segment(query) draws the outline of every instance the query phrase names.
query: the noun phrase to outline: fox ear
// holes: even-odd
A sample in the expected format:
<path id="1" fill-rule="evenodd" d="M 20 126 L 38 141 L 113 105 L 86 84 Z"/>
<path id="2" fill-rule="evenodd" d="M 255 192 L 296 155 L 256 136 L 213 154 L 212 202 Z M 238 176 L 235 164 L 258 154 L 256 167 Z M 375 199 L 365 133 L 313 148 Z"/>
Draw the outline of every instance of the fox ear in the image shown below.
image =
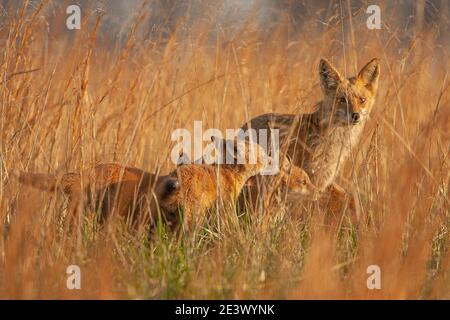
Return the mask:
<path id="1" fill-rule="evenodd" d="M 369 90 L 373 91 L 377 89 L 378 80 L 380 72 L 379 61 L 377 58 L 374 58 L 362 68 L 358 75 L 357 79 L 366 86 Z"/>
<path id="2" fill-rule="evenodd" d="M 225 161 L 222 163 L 225 163 L 226 159 L 227 159 L 231 157 L 226 155 L 228 154 L 232 154 L 231 148 L 230 144 L 234 142 L 231 141 L 217 136 L 211 136 L 211 139 L 214 145 L 214 146 L 218 153 L 221 160 L 219 161 Z"/>
<path id="3" fill-rule="evenodd" d="M 255 186 L 257 185 L 257 181 L 255 176 L 252 176 L 254 177 L 250 177 L 246 182 L 245 185 L 248 186 Z"/>
<path id="4" fill-rule="evenodd" d="M 226 141 L 222 138 L 217 136 L 211 136 L 211 140 L 214 144 L 214 145 L 217 149 L 221 149 L 221 148 Z"/>
<path id="5" fill-rule="evenodd" d="M 191 164 L 192 162 L 189 156 L 182 150 L 180 150 L 179 157 L 178 157 L 176 165 L 179 166 L 186 164 Z"/>
<path id="6" fill-rule="evenodd" d="M 320 59 L 319 69 L 320 81 L 322 90 L 326 93 L 332 92 L 336 91 L 336 90 L 338 86 L 343 80 L 343 79 L 337 70 L 325 59 Z"/>

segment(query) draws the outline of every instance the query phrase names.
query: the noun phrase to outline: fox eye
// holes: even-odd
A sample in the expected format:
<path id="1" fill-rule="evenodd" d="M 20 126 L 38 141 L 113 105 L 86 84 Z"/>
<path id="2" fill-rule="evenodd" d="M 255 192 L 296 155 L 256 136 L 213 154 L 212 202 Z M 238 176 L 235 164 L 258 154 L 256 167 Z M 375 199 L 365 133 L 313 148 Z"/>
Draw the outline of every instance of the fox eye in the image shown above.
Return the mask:
<path id="1" fill-rule="evenodd" d="M 339 100 L 340 103 L 345 104 L 347 103 L 347 99 L 345 97 L 341 97 Z"/>
<path id="2" fill-rule="evenodd" d="M 302 185 L 306 185 L 307 184 L 305 179 L 302 179 L 301 182 Z"/>
<path id="3" fill-rule="evenodd" d="M 363 104 L 366 102 L 366 98 L 362 97 L 360 99 L 360 103 Z"/>

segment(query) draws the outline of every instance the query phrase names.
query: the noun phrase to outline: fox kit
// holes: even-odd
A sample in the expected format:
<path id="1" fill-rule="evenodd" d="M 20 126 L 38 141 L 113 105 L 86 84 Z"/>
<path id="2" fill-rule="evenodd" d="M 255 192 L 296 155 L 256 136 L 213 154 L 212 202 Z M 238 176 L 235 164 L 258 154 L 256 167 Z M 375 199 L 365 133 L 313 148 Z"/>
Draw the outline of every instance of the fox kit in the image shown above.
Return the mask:
<path id="1" fill-rule="evenodd" d="M 61 176 L 23 172 L 17 173 L 19 182 L 46 191 L 54 191 L 58 189 L 68 196 L 69 202 L 69 213 L 73 223 L 77 223 L 77 215 L 79 207 L 89 205 L 94 211 L 99 211 L 101 220 L 108 218 L 114 213 L 123 218 L 130 218 L 130 222 L 135 226 L 151 224 L 155 221 L 158 205 L 163 209 L 166 197 L 177 187 L 177 180 L 168 176 L 160 176 L 132 167 L 128 167 L 115 163 L 97 165 L 80 173 L 76 172 L 67 173 Z"/>
<path id="2" fill-rule="evenodd" d="M 308 174 L 301 168 L 295 165 L 286 157 L 282 161 L 282 165 L 278 174 L 274 176 L 262 176 L 263 180 L 271 187 L 279 190 L 281 194 L 285 194 L 292 199 L 305 197 L 310 198 L 314 198 L 317 189 L 312 183 L 310 179 Z"/>
<path id="3" fill-rule="evenodd" d="M 139 226 L 154 223 L 159 208 L 163 211 L 165 219 L 177 225 L 179 208 L 183 210 L 186 223 L 192 225 L 197 216 L 201 218 L 205 211 L 213 205 L 219 197 L 224 203 L 228 203 L 239 194 L 243 186 L 249 178 L 259 173 L 269 165 L 271 160 L 257 143 L 252 149 L 249 143 L 244 141 L 236 141 L 234 150 L 236 155 L 243 153 L 248 161 L 250 150 L 256 150 L 259 157 L 255 164 L 245 160 L 243 164 L 203 165 L 193 164 L 179 165 L 177 169 L 164 176 L 160 176 L 135 168 L 112 163 L 98 165 L 81 173 L 68 173 L 61 176 L 21 172 L 17 175 L 20 183 L 48 191 L 59 189 L 69 196 L 69 211 L 74 222 L 79 206 L 89 204 L 93 207 L 95 211 L 100 211 L 101 219 L 106 219 L 114 213 L 123 218 L 129 218 L 134 226 Z M 222 139 L 216 138 L 217 143 L 222 143 Z"/>
<path id="4" fill-rule="evenodd" d="M 317 104 L 315 113 L 309 114 L 279 114 L 273 113 L 261 115 L 252 119 L 241 127 L 245 130 L 251 128 L 256 130 L 263 129 L 279 129 L 280 144 L 291 158 L 294 164 L 304 169 L 320 192 L 324 191 L 331 185 L 351 150 L 358 141 L 375 100 L 377 90 L 380 71 L 378 59 L 373 59 L 363 67 L 357 76 L 346 79 L 326 60 L 322 59 L 319 65 L 320 82 L 323 95 L 323 100 Z"/>
<path id="5" fill-rule="evenodd" d="M 275 201 L 281 202 L 284 199 L 294 200 L 293 201 L 300 199 L 315 199 L 317 195 L 317 189 L 312 183 L 308 175 L 304 170 L 297 166 L 293 165 L 289 159 L 286 156 L 282 161 L 279 173 L 271 176 L 257 176 L 250 178 L 246 186 L 247 186 L 245 196 L 240 197 L 240 207 L 244 208 L 249 203 L 254 209 L 258 203 L 263 204 L 263 208 L 266 208 Z"/>
<path id="6" fill-rule="evenodd" d="M 224 150 L 220 145 L 225 146 L 226 152 L 232 155 L 226 159 L 233 159 L 233 163 L 205 164 L 192 164 L 180 165 L 176 170 L 172 177 L 177 177 L 178 183 L 178 189 L 173 191 L 167 198 L 170 199 L 176 199 L 171 203 L 180 204 L 184 211 L 185 226 L 189 229 L 195 224 L 199 224 L 203 220 L 205 212 L 220 200 L 226 206 L 234 203 L 248 179 L 260 173 L 271 165 L 272 160 L 266 153 L 262 147 L 255 143 L 251 146 L 250 142 L 237 139 L 233 141 L 212 137 L 218 151 Z M 252 150 L 256 153 L 255 161 L 250 161 L 250 153 Z M 240 156 L 244 161 L 238 161 Z M 226 155 L 222 153 L 222 157 Z"/>

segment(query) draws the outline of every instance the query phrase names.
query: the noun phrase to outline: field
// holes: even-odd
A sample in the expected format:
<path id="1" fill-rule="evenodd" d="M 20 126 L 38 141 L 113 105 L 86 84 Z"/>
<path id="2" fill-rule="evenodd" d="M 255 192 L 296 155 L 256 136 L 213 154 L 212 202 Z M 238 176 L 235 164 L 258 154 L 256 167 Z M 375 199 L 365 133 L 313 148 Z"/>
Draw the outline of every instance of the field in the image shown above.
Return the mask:
<path id="1" fill-rule="evenodd" d="M 68 1 L 26 1 L 14 5 L 5 0 L 0 21 L 0 298 L 37 299 L 55 298 L 122 299 L 270 299 L 450 299 L 450 39 L 449 2 L 432 1 L 439 9 L 420 1 L 381 2 L 382 29 L 370 30 L 366 25 L 368 4 L 363 1 L 293 1 L 285 6 L 262 7 L 272 1 L 256 1 L 245 18 L 235 19 L 233 8 L 225 10 L 222 2 L 186 1 L 181 14 L 167 18 L 170 8 L 162 8 L 154 1 L 138 6 L 131 16 L 116 23 L 108 13 L 87 5 L 82 7 L 81 30 L 66 29 Z M 176 166 L 170 161 L 171 133 L 178 128 L 193 129 L 194 121 L 201 120 L 203 128 L 234 129 L 254 116 L 267 112 L 308 112 L 321 98 L 318 73 L 319 57 L 326 57 L 345 75 L 352 76 L 374 56 L 381 60 L 381 75 L 376 103 L 361 140 L 337 181 L 356 198 L 361 209 L 359 223 L 350 222 L 346 211 L 334 216 L 318 207 L 315 202 L 305 201 L 293 207 L 281 203 L 265 210 L 233 210 L 219 207 L 209 222 L 195 231 L 176 238 L 161 227 L 151 241 L 120 226 L 97 227 L 93 216 L 86 213 L 83 227 L 73 233 L 66 232 L 65 219 L 67 199 L 59 192 L 47 193 L 19 185 L 11 174 L 13 170 L 54 173 L 82 170 L 98 162 L 119 162 L 154 172 L 168 173 Z M 69 265 L 81 267 L 81 290 L 69 290 L 66 285 Z M 379 265 L 381 272 L 381 289 L 368 290 L 368 266 Z"/>

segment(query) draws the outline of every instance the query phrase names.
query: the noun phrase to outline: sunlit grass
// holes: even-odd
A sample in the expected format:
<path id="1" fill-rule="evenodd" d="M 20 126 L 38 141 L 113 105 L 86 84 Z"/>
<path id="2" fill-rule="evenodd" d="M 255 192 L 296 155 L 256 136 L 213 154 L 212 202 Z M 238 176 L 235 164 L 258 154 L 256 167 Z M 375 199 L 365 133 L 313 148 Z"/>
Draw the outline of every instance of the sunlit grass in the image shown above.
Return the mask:
<path id="1" fill-rule="evenodd" d="M 171 35 L 148 35 L 144 16 L 138 16 L 123 43 L 109 43 L 108 36 L 97 29 L 107 17 L 85 16 L 81 30 L 69 35 L 63 21 L 53 20 L 51 33 L 47 31 L 48 12 L 45 6 L 16 12 L 11 9 L 0 30 L 1 76 L 0 97 L 0 298 L 295 298 L 450 298 L 450 242 L 449 163 L 450 137 L 449 48 L 438 33 L 449 29 L 448 21 L 442 18 L 437 26 L 422 31 L 414 38 L 396 30 L 403 22 L 392 8 L 384 17 L 383 30 L 366 29 L 364 11 L 354 11 L 352 29 L 348 29 L 348 15 L 341 17 L 339 7 L 313 12 L 301 31 L 294 32 L 288 19 L 266 29 L 251 18 L 236 34 L 216 27 L 214 12 L 190 26 L 181 19 Z M 190 234 L 173 235 L 160 223 L 150 239 L 120 226 L 96 227 L 95 217 L 87 213 L 81 233 L 68 233 L 64 223 L 66 200 L 62 194 L 44 193 L 21 186 L 8 176 L 13 169 L 55 173 L 84 169 L 98 162 L 116 161 L 151 171 L 169 172 L 175 167 L 170 160 L 171 132 L 177 128 L 192 129 L 194 120 L 203 120 L 203 127 L 238 128 L 249 118 L 265 112 L 307 112 L 321 97 L 318 81 L 318 61 L 323 55 L 349 75 L 375 56 L 381 59 L 380 87 L 375 107 L 361 141 L 339 178 L 339 183 L 356 195 L 361 208 L 360 224 L 350 224 L 345 211 L 343 215 L 330 215 L 308 200 L 293 207 L 281 203 L 265 210 L 222 208 L 211 212 L 209 220 Z M 71 264 L 80 265 L 82 272 L 82 290 L 69 291 L 66 287 L 66 267 Z M 366 268 L 374 263 L 382 269 L 382 290 L 368 290 Z M 348 40 L 351 32 L 354 36 L 355 44 Z M 417 32 L 413 23 L 408 32 Z"/>

